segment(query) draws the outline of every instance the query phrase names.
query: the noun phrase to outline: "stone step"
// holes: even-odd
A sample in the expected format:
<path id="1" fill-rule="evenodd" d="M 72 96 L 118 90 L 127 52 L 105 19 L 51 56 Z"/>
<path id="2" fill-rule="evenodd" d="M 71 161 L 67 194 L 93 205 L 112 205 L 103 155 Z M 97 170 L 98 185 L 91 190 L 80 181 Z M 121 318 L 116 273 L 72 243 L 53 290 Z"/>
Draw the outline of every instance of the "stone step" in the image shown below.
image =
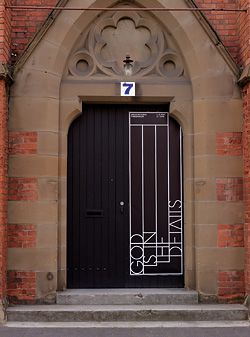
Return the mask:
<path id="1" fill-rule="evenodd" d="M 14 328 L 35 328 L 40 329 L 47 328 L 78 329 L 76 328 L 83 329 L 81 328 L 88 329 L 126 329 L 130 328 L 139 329 L 172 328 L 235 328 L 246 327 L 250 329 L 250 323 L 248 320 L 240 321 L 242 320 L 238 321 L 175 321 L 134 321 L 126 322 L 128 321 L 114 322 L 50 322 L 17 322 L 19 321 L 8 322 L 4 324 L 5 327 Z"/>
<path id="2" fill-rule="evenodd" d="M 65 305 L 67 304 L 72 305 L 131 305 L 171 304 L 198 304 L 198 293 L 194 291 L 182 289 L 82 289 L 78 290 L 69 290 L 57 293 L 57 303 Z"/>
<path id="3" fill-rule="evenodd" d="M 248 312 L 245 306 L 239 305 L 202 305 L 199 304 L 195 305 L 109 305 L 47 305 L 21 306 L 11 307 L 7 309 L 7 315 L 8 321 L 13 321 L 52 322 L 87 322 L 85 321 L 100 322 L 127 321 L 215 321 L 231 321 L 246 320 L 248 317 Z"/>

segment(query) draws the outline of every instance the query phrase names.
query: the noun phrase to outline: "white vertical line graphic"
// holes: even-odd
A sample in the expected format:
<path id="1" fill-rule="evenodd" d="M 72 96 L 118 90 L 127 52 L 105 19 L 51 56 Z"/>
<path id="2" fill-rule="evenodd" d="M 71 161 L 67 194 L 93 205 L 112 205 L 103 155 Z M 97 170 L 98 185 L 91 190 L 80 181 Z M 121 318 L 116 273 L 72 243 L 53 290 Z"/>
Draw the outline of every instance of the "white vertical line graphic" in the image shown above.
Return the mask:
<path id="1" fill-rule="evenodd" d="M 143 246 L 143 275 L 144 273 L 144 235 L 145 227 L 144 229 L 145 223 L 144 204 L 144 127 L 142 124 L 142 228 Z"/>
<path id="2" fill-rule="evenodd" d="M 158 182 L 157 167 L 157 127 L 155 124 L 155 223 L 156 241 L 156 264 L 157 262 L 157 252 L 158 234 L 157 232 L 158 228 L 158 184 L 157 186 Z"/>
<path id="3" fill-rule="evenodd" d="M 142 124 L 142 158 L 141 156 L 142 164 L 141 162 L 142 166 L 142 232 L 144 236 L 144 222 L 145 218 L 144 209 L 144 127 Z"/>
<path id="4" fill-rule="evenodd" d="M 131 226 L 131 201 L 132 203 L 131 196 L 131 113 L 129 113 L 129 236 L 130 234 L 129 241 L 129 252 L 131 252 L 131 240 L 132 233 L 131 228 L 132 224 Z M 131 253 L 130 254 L 130 268 L 129 266 L 130 272 L 130 276 L 131 274 Z"/>
<path id="5" fill-rule="evenodd" d="M 183 161 L 182 154 L 182 130 L 180 126 L 180 187 L 181 211 L 181 274 L 183 274 L 183 237 L 183 179 L 183 164 L 182 159 Z"/>
<path id="6" fill-rule="evenodd" d="M 169 133 L 170 129 L 169 124 L 169 113 L 167 113 L 167 143 L 168 161 L 168 196 L 168 203 L 167 207 L 168 213 L 168 243 L 170 243 L 170 206 L 169 208 L 170 200 L 170 152 L 170 137 Z M 169 259 L 170 257 L 170 244 L 169 246 Z"/>

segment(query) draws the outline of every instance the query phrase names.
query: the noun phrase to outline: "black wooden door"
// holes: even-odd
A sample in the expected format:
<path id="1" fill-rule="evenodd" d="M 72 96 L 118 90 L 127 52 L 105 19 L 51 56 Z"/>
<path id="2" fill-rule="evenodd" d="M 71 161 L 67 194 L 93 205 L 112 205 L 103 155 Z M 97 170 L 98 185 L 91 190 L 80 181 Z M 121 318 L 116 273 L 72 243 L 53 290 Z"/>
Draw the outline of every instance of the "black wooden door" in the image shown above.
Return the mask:
<path id="1" fill-rule="evenodd" d="M 68 288 L 154 287 L 183 287 L 183 281 L 182 186 L 181 181 L 181 131 L 179 125 L 167 115 L 168 106 L 120 105 L 84 105 L 82 115 L 72 123 L 68 136 L 68 155 L 67 252 L 67 263 L 68 269 L 67 278 Z"/>

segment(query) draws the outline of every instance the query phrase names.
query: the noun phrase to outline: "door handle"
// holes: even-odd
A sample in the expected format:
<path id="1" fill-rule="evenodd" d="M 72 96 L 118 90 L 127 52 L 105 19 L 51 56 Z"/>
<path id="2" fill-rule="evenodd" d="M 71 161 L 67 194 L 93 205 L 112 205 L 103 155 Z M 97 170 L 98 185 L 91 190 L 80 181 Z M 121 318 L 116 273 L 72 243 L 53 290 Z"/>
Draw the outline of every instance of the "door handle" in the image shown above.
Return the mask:
<path id="1" fill-rule="evenodd" d="M 123 214 L 124 212 L 124 205 L 125 205 L 124 201 L 120 201 L 120 213 Z"/>

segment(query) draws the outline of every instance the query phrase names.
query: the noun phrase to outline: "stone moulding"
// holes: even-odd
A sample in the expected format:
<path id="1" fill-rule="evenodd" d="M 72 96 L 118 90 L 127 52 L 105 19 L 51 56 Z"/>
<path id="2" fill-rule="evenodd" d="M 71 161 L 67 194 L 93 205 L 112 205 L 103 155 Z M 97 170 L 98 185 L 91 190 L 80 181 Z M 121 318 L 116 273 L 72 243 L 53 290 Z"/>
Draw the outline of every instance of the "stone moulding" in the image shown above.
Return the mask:
<path id="1" fill-rule="evenodd" d="M 76 47 L 70 57 L 65 77 L 76 80 L 115 78 L 124 77 L 123 62 L 127 54 L 134 60 L 133 73 L 132 77 L 141 78 L 145 78 L 149 75 L 155 78 L 182 80 L 186 79 L 186 72 L 185 72 L 182 58 L 177 48 L 174 43 L 154 17 L 145 13 L 136 12 L 136 7 L 134 13 L 122 12 L 113 12 L 105 13 L 90 25 L 88 31 L 83 34 Z"/>
<path id="2" fill-rule="evenodd" d="M 249 83 L 250 83 L 250 64 L 248 64 L 243 70 L 239 79 L 238 84 L 242 87 L 243 87 Z"/>

